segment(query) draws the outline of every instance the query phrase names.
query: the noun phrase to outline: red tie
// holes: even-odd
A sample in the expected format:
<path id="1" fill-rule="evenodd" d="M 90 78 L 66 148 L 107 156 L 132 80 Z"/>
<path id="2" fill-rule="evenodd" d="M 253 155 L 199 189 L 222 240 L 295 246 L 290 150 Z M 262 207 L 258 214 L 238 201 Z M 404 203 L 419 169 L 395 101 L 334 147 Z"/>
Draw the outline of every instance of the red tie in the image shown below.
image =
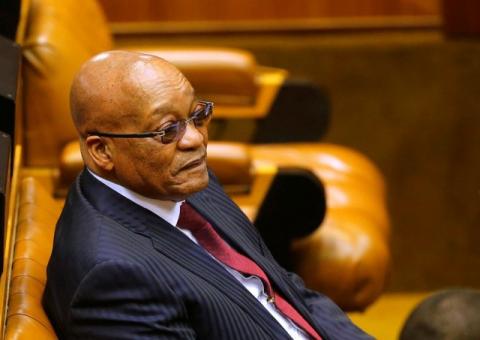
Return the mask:
<path id="1" fill-rule="evenodd" d="M 187 203 L 181 205 L 180 217 L 178 223 L 180 227 L 190 230 L 202 247 L 213 256 L 226 265 L 244 274 L 255 275 L 263 281 L 269 302 L 274 302 L 276 306 L 281 312 L 305 331 L 314 339 L 322 340 L 319 335 L 301 315 L 297 311 L 294 307 L 289 304 L 286 300 L 273 290 L 270 282 L 264 271 L 254 262 L 245 256 L 239 253 L 225 242 L 208 222 Z"/>

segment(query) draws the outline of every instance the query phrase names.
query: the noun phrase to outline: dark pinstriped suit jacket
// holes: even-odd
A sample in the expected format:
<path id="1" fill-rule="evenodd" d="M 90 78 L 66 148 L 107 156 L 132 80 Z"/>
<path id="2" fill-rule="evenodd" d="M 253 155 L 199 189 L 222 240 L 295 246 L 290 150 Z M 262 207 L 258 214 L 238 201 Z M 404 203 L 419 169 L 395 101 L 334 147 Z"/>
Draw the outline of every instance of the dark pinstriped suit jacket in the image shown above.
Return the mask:
<path id="1" fill-rule="evenodd" d="M 248 291 L 220 265 L 182 233 L 162 219 L 118 194 L 84 171 L 72 187 L 56 229 L 54 246 L 47 272 L 48 277 L 43 303 L 60 338 L 95 338 L 126 339 L 154 338 L 169 339 L 289 339 L 288 334 Z M 263 268 L 278 291 L 297 308 L 300 312 L 325 339 L 370 339 L 363 332 L 353 325 L 345 315 L 327 298 L 305 288 L 298 276 L 288 273 L 277 264 L 252 225 L 239 209 L 225 194 L 212 175 L 208 188 L 187 199 L 218 231 L 234 247 L 248 256 Z"/>

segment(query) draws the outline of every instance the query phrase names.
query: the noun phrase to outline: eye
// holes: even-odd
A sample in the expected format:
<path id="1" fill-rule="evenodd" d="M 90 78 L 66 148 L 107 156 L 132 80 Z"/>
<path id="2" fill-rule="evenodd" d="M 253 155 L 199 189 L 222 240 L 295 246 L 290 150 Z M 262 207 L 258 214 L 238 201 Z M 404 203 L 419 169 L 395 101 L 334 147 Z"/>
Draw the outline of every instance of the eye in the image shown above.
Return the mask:
<path id="1" fill-rule="evenodd" d="M 158 131 L 162 131 L 169 128 L 170 127 L 176 123 L 177 123 L 177 121 L 176 119 L 172 117 L 167 120 L 164 120 L 160 125 L 156 125 L 158 126 L 158 128 L 154 130 Z"/>
<path id="2" fill-rule="evenodd" d="M 175 122 L 166 127 L 166 128 L 159 130 L 164 132 L 164 134 L 162 137 L 162 141 L 168 143 L 175 140 L 177 137 L 179 131 L 179 127 L 180 123 L 179 122 Z"/>
<path id="3" fill-rule="evenodd" d="M 209 117 L 209 116 L 206 111 L 207 107 L 205 105 L 201 104 L 197 104 L 195 111 L 191 114 L 191 116 L 194 122 L 195 126 L 200 127 L 204 125 Z"/>
<path id="4" fill-rule="evenodd" d="M 204 125 L 205 123 L 205 117 L 203 113 L 202 114 L 198 114 L 194 116 L 193 115 L 193 120 L 196 127 L 200 127 Z"/>

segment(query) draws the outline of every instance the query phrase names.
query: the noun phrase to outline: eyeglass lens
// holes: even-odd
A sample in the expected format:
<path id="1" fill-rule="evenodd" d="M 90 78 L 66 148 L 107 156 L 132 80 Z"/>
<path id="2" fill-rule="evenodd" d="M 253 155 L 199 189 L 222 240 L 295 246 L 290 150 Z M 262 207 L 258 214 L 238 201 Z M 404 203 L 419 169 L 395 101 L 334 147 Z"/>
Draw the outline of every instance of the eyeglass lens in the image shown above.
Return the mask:
<path id="1" fill-rule="evenodd" d="M 161 138 L 163 144 L 168 144 L 178 140 L 182 138 L 186 130 L 187 124 L 187 120 L 181 120 L 174 123 L 168 127 L 163 130 L 164 134 Z M 199 103 L 191 116 L 189 120 L 193 121 L 196 128 L 201 127 L 208 123 L 211 117 L 211 107 L 205 103 Z"/>

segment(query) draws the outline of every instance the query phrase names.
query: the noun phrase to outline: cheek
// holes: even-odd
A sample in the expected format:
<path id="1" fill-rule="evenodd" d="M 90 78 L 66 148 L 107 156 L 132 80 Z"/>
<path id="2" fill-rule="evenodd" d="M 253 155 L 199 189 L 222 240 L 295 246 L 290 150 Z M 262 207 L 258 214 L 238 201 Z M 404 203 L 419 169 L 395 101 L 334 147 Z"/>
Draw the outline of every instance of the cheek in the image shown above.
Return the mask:
<path id="1" fill-rule="evenodd" d="M 145 187 L 143 190 L 153 186 L 158 189 L 165 182 L 169 180 L 170 176 L 169 172 L 170 164 L 172 160 L 153 149 L 132 148 L 128 153 L 126 152 L 120 159 L 118 168 L 122 170 L 122 176 L 126 181 L 135 183 L 134 184 L 136 188 Z"/>
<path id="2" fill-rule="evenodd" d="M 138 149 L 122 159 L 123 180 L 128 183 L 130 188 L 146 196 L 162 199 L 184 199 L 189 195 L 204 189 L 208 184 L 208 174 L 206 167 L 193 171 L 177 171 L 188 161 L 173 150 L 147 150 L 142 150 Z"/>
<path id="3" fill-rule="evenodd" d="M 163 183 L 167 183 L 175 178 L 172 173 L 172 168 L 174 168 L 174 163 L 173 159 L 167 157 L 163 157 L 160 155 L 156 155 L 150 154 L 150 156 L 147 155 L 145 161 L 142 171 L 147 180 L 149 179 L 154 180 L 159 184 Z"/>

